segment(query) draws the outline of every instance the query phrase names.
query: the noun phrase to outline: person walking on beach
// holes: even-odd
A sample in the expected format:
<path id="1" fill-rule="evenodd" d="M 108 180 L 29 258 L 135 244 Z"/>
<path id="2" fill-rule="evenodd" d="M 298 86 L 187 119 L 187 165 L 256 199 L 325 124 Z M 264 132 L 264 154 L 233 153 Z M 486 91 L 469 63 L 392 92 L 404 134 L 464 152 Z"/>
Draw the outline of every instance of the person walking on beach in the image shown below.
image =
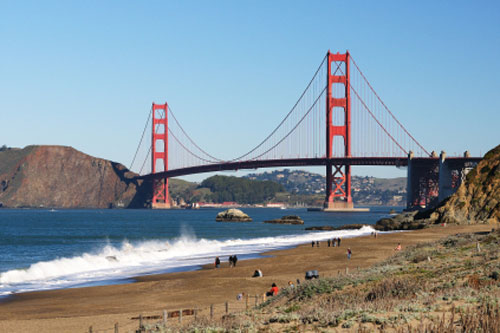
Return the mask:
<path id="1" fill-rule="evenodd" d="M 402 249 L 401 243 L 398 243 L 397 247 L 393 250 L 397 251 L 401 251 Z"/>
<path id="2" fill-rule="evenodd" d="M 328 247 L 330 247 L 331 243 L 330 239 L 328 239 L 327 242 Z"/>
<path id="3" fill-rule="evenodd" d="M 351 258 L 352 252 L 350 248 L 348 248 L 347 251 L 347 259 L 350 260 Z"/>
<path id="4" fill-rule="evenodd" d="M 233 257 L 233 267 L 235 267 L 238 260 L 237 256 L 235 254 Z"/>
<path id="5" fill-rule="evenodd" d="M 316 241 L 316 245 L 319 249 L 320 243 L 319 245 L 319 241 Z"/>
<path id="6" fill-rule="evenodd" d="M 218 255 L 215 259 L 215 268 L 219 268 L 220 267 L 220 263 L 221 263 L 219 258 Z"/>
<path id="7" fill-rule="evenodd" d="M 337 246 L 337 238 L 333 238 L 332 241 L 332 246 L 335 247 Z"/>
<path id="8" fill-rule="evenodd" d="M 341 242 L 341 238 L 339 237 L 337 240 L 338 247 L 340 247 Z"/>

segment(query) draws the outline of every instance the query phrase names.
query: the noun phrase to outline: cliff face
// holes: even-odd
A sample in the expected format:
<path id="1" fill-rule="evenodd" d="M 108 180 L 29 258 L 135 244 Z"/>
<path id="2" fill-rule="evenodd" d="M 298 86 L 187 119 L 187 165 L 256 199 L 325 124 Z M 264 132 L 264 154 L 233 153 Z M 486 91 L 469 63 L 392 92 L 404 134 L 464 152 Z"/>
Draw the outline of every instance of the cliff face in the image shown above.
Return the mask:
<path id="1" fill-rule="evenodd" d="M 435 210 L 439 215 L 438 219 L 440 222 L 463 223 L 479 223 L 483 222 L 496 223 L 500 222 L 500 145 L 487 153 L 477 166 L 467 176 L 466 181 L 459 187 L 458 191 Z"/>
<path id="2" fill-rule="evenodd" d="M 120 164 L 106 160 L 89 156 L 70 147 L 58 146 L 29 146 L 22 149 L 9 149 L 0 152 L 0 201 L 4 207 L 20 207 L 89 208 L 130 207 L 141 207 L 145 205 L 147 196 L 146 185 L 134 179 L 136 175 Z"/>

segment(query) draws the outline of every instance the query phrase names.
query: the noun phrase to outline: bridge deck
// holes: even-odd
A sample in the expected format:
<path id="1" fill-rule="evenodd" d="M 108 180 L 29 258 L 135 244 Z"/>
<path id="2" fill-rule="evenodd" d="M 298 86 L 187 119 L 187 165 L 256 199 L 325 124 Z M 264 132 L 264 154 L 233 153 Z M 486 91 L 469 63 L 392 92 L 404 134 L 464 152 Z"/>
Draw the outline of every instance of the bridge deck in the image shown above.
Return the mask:
<path id="1" fill-rule="evenodd" d="M 256 160 L 232 162 L 224 162 L 171 170 L 140 176 L 136 178 L 141 179 L 160 179 L 210 172 L 235 170 L 245 170 L 261 168 L 284 167 L 321 166 L 326 166 L 327 164 L 336 165 L 367 166 L 399 166 L 403 167 L 408 165 L 408 157 L 358 157 L 342 158 L 308 158 L 286 159 L 262 160 Z M 439 162 L 439 157 L 415 157 L 411 161 L 420 162 Z M 447 157 L 447 160 L 463 160 L 473 162 L 478 162 L 482 159 L 479 157 L 471 157 L 467 158 L 461 157 Z"/>

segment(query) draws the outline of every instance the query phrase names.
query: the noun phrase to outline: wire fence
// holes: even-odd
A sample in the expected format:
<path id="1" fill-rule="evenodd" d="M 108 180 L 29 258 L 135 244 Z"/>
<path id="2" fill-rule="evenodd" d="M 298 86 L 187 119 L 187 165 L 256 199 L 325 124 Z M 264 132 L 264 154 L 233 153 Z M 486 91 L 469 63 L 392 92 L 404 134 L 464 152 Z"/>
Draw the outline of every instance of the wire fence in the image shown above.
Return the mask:
<path id="1" fill-rule="evenodd" d="M 173 309 L 166 308 L 161 312 L 156 312 L 152 311 L 145 314 L 140 314 L 131 318 L 125 324 L 117 322 L 112 327 L 104 328 L 100 328 L 93 326 L 89 326 L 88 333 L 104 333 L 143 332 L 156 331 L 162 328 L 172 329 L 179 328 L 198 319 L 207 319 L 212 320 L 223 319 L 228 315 L 244 312 L 257 307 L 267 300 L 265 295 L 255 295 L 241 294 L 236 301 L 227 301 L 223 303 L 211 304 L 210 306 Z"/>
<path id="2" fill-rule="evenodd" d="M 98 328 L 94 326 L 89 326 L 89 329 L 84 333 L 128 333 L 133 332 L 138 333 L 170 331 L 176 331 L 185 326 L 197 320 L 213 321 L 216 320 L 223 320 L 229 316 L 255 309 L 267 300 L 266 294 L 256 295 L 252 295 L 243 293 L 238 296 L 236 300 L 213 304 L 206 306 L 199 306 L 187 308 L 166 308 L 160 312 L 151 311 L 146 313 L 139 314 L 130 318 L 126 323 L 115 323 L 113 327 L 103 328 Z M 325 278 L 332 278 L 342 276 L 352 276 L 360 272 L 359 266 L 349 268 L 347 265 L 343 268 L 328 272 L 320 277 Z M 312 280 L 307 280 L 301 283 L 307 283 Z"/>

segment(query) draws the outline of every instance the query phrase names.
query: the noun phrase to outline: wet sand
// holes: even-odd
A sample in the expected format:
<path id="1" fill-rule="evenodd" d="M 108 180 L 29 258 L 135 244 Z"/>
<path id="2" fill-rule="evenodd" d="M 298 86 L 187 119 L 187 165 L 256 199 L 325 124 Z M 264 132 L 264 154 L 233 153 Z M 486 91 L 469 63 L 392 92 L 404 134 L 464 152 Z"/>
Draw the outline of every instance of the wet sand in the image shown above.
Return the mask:
<path id="1" fill-rule="evenodd" d="M 135 283 L 116 285 L 44 291 L 19 294 L 0 301 L 0 332 L 89 332 L 89 326 L 93 326 L 94 332 L 107 329 L 111 332 L 115 323 L 119 324 L 120 332 L 127 332 L 137 328 L 137 320 L 130 319 L 139 315 L 160 315 L 164 309 L 170 311 L 182 308 L 207 308 L 212 304 L 221 307 L 226 301 L 241 305 L 236 300 L 236 295 L 243 292 L 249 295 L 260 295 L 269 289 L 273 282 L 283 288 L 288 281 L 303 280 L 305 271 L 315 269 L 319 271 L 320 276 L 333 276 L 345 271 L 346 266 L 351 271 L 370 266 L 394 254 L 394 249 L 400 241 L 403 248 L 421 242 L 436 240 L 446 236 L 458 233 L 488 231 L 492 228 L 488 225 L 474 225 L 472 226 L 438 226 L 428 229 L 379 235 L 376 239 L 370 236 L 347 239 L 343 239 L 340 247 L 327 247 L 327 242 L 321 242 L 319 248 L 306 244 L 290 249 L 275 251 L 267 253 L 268 257 L 237 262 L 237 267 L 230 268 L 225 257 L 220 269 L 214 269 L 212 265 L 208 265 L 197 271 L 152 275 L 137 277 Z M 251 278 L 255 269 L 260 269 L 264 276 L 260 278 Z M 346 251 L 349 246 L 352 251 L 352 260 L 347 260 Z"/>

